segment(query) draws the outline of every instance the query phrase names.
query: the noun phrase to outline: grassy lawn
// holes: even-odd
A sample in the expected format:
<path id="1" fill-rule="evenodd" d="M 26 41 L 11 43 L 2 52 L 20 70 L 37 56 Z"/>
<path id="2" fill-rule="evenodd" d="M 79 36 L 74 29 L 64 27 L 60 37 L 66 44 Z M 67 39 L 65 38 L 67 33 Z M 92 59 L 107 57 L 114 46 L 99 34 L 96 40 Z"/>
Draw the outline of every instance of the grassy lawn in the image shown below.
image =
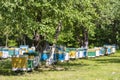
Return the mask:
<path id="1" fill-rule="evenodd" d="M 57 67 L 61 67 L 66 69 L 61 71 L 53 70 L 41 70 L 30 72 L 17 73 L 11 72 L 11 67 L 10 63 L 7 63 L 9 60 L 3 63 L 1 60 L 0 63 L 0 80 L 120 80 L 120 51 L 115 54 L 114 54 L 107 56 L 103 56 L 95 58 L 84 59 L 80 59 L 71 61 L 68 63 L 59 63 L 59 64 L 55 66 Z M 4 69 L 2 68 L 1 67 L 4 67 Z M 5 64 L 6 63 L 8 64 Z M 7 66 L 8 65 L 10 66 Z"/>

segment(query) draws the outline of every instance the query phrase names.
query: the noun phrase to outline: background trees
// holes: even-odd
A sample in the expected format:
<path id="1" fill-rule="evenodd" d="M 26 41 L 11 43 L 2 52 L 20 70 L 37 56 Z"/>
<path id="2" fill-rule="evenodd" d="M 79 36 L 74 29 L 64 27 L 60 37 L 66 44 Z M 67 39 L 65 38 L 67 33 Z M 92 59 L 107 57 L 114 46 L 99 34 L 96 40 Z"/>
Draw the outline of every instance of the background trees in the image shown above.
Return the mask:
<path id="1" fill-rule="evenodd" d="M 120 34 L 119 36 L 120 31 L 119 26 L 120 28 L 120 1 L 118 0 L 83 0 L 33 0 L 27 0 L 29 1 L 23 0 L 2 0 L 0 3 L 0 37 L 1 45 L 12 46 L 17 46 L 21 44 L 26 44 L 31 46 L 33 41 L 33 37 L 37 34 L 44 36 L 44 39 L 50 43 L 54 43 L 54 37 L 56 29 L 59 24 L 61 24 L 62 28 L 59 35 L 57 40 L 57 44 L 61 44 L 66 46 L 75 47 L 80 47 L 82 46 L 87 47 L 89 43 L 89 47 L 98 46 L 100 46 L 104 44 L 120 44 Z"/>

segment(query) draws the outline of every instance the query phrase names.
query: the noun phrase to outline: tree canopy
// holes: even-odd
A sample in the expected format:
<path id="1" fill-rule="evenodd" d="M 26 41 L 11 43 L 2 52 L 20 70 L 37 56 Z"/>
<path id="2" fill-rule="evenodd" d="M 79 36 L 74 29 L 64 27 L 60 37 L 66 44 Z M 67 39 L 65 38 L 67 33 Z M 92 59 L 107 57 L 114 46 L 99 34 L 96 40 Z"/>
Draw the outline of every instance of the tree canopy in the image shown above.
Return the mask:
<path id="1" fill-rule="evenodd" d="M 96 46 L 100 46 L 104 44 L 115 44 L 119 45 L 120 43 L 120 1 L 118 0 L 1 0 L 0 3 L 0 41 L 1 41 L 0 45 L 3 46 L 3 45 L 10 46 L 17 46 L 23 44 L 32 45 L 33 38 L 36 32 L 41 35 L 45 37 L 43 38 L 50 43 L 54 43 L 54 37 L 56 32 L 57 26 L 61 26 L 62 27 L 58 36 L 57 43 L 63 45 L 71 47 L 76 47 L 87 46 L 91 47 Z"/>

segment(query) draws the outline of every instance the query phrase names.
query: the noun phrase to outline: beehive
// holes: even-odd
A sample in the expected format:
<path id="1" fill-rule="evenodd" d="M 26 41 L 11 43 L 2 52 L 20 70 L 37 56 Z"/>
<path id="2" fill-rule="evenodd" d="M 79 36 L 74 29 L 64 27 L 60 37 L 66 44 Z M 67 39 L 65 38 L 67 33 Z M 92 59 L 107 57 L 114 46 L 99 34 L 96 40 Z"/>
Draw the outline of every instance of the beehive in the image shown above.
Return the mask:
<path id="1" fill-rule="evenodd" d="M 27 56 L 20 56 L 16 57 L 18 56 L 13 56 L 12 59 L 12 69 L 13 71 L 20 70 L 26 70 L 27 68 Z"/>

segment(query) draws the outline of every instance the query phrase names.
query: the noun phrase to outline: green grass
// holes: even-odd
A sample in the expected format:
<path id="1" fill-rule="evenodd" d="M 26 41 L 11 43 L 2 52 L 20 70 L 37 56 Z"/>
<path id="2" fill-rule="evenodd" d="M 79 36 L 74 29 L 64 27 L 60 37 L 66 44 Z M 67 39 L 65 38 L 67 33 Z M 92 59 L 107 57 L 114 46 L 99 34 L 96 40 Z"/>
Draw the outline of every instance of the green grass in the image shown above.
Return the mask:
<path id="1" fill-rule="evenodd" d="M 114 54 L 107 56 L 103 56 L 95 58 L 84 59 L 80 59 L 71 61 L 68 63 L 59 63 L 55 66 L 57 67 L 61 67 L 66 69 L 61 71 L 53 70 L 48 70 L 50 71 L 44 70 L 40 70 L 27 73 L 29 72 L 16 73 L 12 72 L 11 71 L 11 65 L 9 61 L 10 60 L 6 61 L 6 62 L 8 66 L 5 65 L 5 62 L 3 67 L 3 62 L 0 61 L 0 80 L 120 80 L 120 51 L 115 54 Z"/>

